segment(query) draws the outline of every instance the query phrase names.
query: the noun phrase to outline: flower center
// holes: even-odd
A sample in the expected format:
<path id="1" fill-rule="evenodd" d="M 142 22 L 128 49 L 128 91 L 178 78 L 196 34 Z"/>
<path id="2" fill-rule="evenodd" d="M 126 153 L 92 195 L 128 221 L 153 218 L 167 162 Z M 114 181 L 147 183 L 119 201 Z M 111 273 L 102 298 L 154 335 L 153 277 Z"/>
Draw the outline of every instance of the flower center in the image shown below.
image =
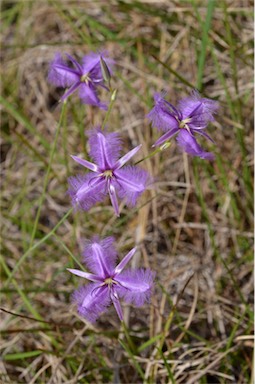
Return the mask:
<path id="1" fill-rule="evenodd" d="M 113 176 L 113 171 L 111 170 L 107 170 L 103 172 L 103 176 L 107 178 L 112 178 Z"/>
<path id="2" fill-rule="evenodd" d="M 184 128 L 188 129 L 187 123 L 188 124 L 191 120 L 191 118 L 187 118 L 182 120 L 179 122 L 179 128 L 182 128 L 180 129 Z"/>
<path id="3" fill-rule="evenodd" d="M 83 75 L 82 75 L 80 79 L 80 81 L 86 83 L 87 85 L 90 80 L 91 80 L 88 73 Z"/>
<path id="4" fill-rule="evenodd" d="M 117 284 L 116 283 L 113 279 L 114 278 L 109 277 L 105 279 L 104 282 L 105 285 L 112 286 L 113 284 Z"/>

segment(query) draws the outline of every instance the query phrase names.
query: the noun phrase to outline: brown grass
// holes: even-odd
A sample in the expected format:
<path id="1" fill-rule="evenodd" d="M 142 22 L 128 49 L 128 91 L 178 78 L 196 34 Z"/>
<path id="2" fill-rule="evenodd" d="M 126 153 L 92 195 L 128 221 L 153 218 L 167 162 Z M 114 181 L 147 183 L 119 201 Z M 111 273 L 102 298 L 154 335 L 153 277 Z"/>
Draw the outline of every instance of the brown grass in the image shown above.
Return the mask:
<path id="1" fill-rule="evenodd" d="M 175 383 L 248 383 L 252 368 L 252 323 L 251 318 L 253 295 L 253 263 L 251 250 L 253 242 L 253 209 L 245 175 L 244 158 L 250 173 L 253 164 L 252 97 L 252 74 L 253 40 L 252 1 L 224 1 L 234 43 L 238 78 L 236 80 L 232 63 L 223 6 L 217 3 L 209 36 L 227 89 L 217 71 L 212 52 L 208 49 L 203 81 L 205 94 L 220 101 L 220 112 L 210 131 L 215 141 L 218 160 L 210 165 L 188 158 L 180 153 L 174 141 L 168 150 L 142 163 L 155 178 L 155 187 L 145 193 L 139 201 L 138 210 L 123 206 L 121 219 L 114 217 L 109 202 L 94 207 L 87 213 L 72 214 L 48 240 L 28 256 L 15 276 L 17 284 L 25 293 L 43 321 L 37 321 L 24 304 L 13 283 L 4 286 L 8 273 L 2 268 L 3 293 L 1 306 L 9 312 L 2 312 L 2 360 L 0 366 L 3 383 L 141 383 L 171 383 L 167 368 L 169 364 Z M 153 54 L 192 83 L 196 84 L 197 58 L 202 33 L 192 3 L 185 1 L 141 1 L 137 2 L 93 1 L 29 1 L 11 2 L 5 0 L 2 5 L 4 28 L 2 38 L 2 94 L 15 110 L 22 111 L 28 121 L 19 120 L 2 105 L 2 250 L 5 262 L 10 272 L 28 248 L 49 158 L 49 151 L 42 142 L 52 143 L 60 113 L 59 97 L 63 92 L 47 83 L 48 65 L 57 50 L 81 57 L 91 49 L 106 48 L 117 63 L 117 74 L 112 82 L 119 92 L 108 125 L 110 130 L 121 130 L 127 150 L 142 142 L 144 157 L 159 134 L 151 129 L 145 117 L 152 104 L 152 95 L 155 90 L 167 89 L 173 105 L 190 90 L 154 60 Z M 129 355 L 119 343 L 119 339 L 129 345 L 113 307 L 92 326 L 79 316 L 74 306 L 70 304 L 70 295 L 80 282 L 64 270 L 73 263 L 63 244 L 80 260 L 80 239 L 92 237 L 96 233 L 104 236 L 115 235 L 121 257 L 136 244 L 139 248 L 132 265 L 148 266 L 157 272 L 157 282 L 151 303 L 141 309 L 125 306 L 125 319 L 132 341 L 138 349 Z M 70 201 L 66 193 L 68 176 L 79 170 L 71 161 L 68 154 L 86 154 L 87 148 L 83 130 L 102 123 L 104 112 L 80 105 L 78 98 L 73 97 L 68 106 L 66 129 L 62 128 L 34 243 L 38 241 L 52 229 L 70 208 Z M 43 352 L 37 356 L 9 361 L 4 356 L 37 350 Z M 195 1 L 195 7 L 204 20 L 206 13 L 205 2 Z M 155 335 L 162 335 L 159 339 L 140 352 L 139 347 Z M 6 10 L 16 8 L 17 13 L 13 20 L 7 19 Z M 238 141 L 239 131 L 244 132 L 245 154 Z M 235 119 L 229 107 L 227 92 L 236 112 L 242 106 Z M 134 360 L 142 367 L 145 378 L 139 376 Z"/>

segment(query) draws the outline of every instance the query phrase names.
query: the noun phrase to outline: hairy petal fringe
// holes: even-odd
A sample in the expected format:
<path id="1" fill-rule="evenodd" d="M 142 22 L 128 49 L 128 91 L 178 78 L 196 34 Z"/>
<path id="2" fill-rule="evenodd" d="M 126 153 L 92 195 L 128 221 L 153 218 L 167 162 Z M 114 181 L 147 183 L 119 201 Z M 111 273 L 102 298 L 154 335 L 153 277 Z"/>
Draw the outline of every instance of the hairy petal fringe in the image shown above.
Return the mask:
<path id="1" fill-rule="evenodd" d="M 127 303 L 131 303 L 137 306 L 142 306 L 145 302 L 149 301 L 152 292 L 153 282 L 155 277 L 155 273 L 148 269 L 142 269 L 132 270 L 130 269 L 123 272 L 116 277 L 116 281 L 120 283 L 118 287 L 118 293 Z"/>
<path id="2" fill-rule="evenodd" d="M 115 132 L 113 133 L 108 133 L 102 132 L 99 128 L 88 132 L 89 139 L 90 153 L 91 158 L 97 163 L 99 167 L 103 170 L 111 169 L 120 156 L 120 152 L 122 148 L 122 142 L 119 134 Z"/>
<path id="3" fill-rule="evenodd" d="M 94 236 L 91 241 L 84 241 L 83 259 L 86 265 L 92 272 L 97 273 L 101 270 L 101 262 L 98 258 L 98 254 L 95 251 L 95 245 L 100 249 L 104 259 L 105 264 L 109 273 L 113 271 L 116 261 L 117 257 L 117 253 L 116 249 L 114 245 L 114 237 L 108 237 L 102 240 L 98 236 Z"/>
<path id="4" fill-rule="evenodd" d="M 86 211 L 90 209 L 94 205 L 98 202 L 100 202 L 104 200 L 107 194 L 106 183 L 104 179 L 100 179 L 95 173 L 88 173 L 88 174 L 75 177 L 71 177 L 68 179 L 69 187 L 68 192 L 72 200 L 72 205 L 78 207 Z"/>
<path id="5" fill-rule="evenodd" d="M 134 166 L 125 166 L 120 169 L 115 171 L 116 176 L 116 180 L 114 180 L 114 184 L 116 188 L 118 196 L 122 199 L 125 198 L 127 205 L 134 206 L 139 196 L 143 193 L 146 188 L 148 184 L 150 179 L 149 175 L 146 171 L 141 168 Z"/>
<path id="6" fill-rule="evenodd" d="M 101 314 L 106 311 L 107 307 L 111 304 L 111 299 L 107 287 L 103 287 L 99 288 L 99 286 L 96 282 L 96 284 L 89 284 L 85 286 L 80 287 L 79 289 L 75 291 L 72 297 L 73 302 L 77 304 L 78 308 L 78 312 L 85 318 L 92 323 L 96 321 Z"/>
<path id="7" fill-rule="evenodd" d="M 65 61 L 63 59 L 60 53 L 57 53 L 54 59 L 50 65 L 48 77 L 48 81 L 54 85 L 56 86 L 66 88 L 64 87 L 69 87 L 73 84 L 79 81 L 79 75 L 77 71 L 73 69 L 69 68 Z"/>

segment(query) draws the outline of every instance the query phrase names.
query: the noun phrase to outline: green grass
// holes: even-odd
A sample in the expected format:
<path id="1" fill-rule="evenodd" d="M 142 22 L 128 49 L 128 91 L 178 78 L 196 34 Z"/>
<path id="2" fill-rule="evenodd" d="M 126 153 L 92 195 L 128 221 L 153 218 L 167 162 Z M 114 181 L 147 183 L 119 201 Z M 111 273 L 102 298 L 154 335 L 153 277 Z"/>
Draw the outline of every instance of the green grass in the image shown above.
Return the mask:
<path id="1" fill-rule="evenodd" d="M 1 290 L 2 372 L 0 377 L 3 382 L 35 383 L 112 383 L 243 383 L 252 383 L 253 282 L 252 278 L 253 260 L 253 133 L 252 129 L 253 93 L 252 75 L 253 65 L 253 11 L 249 2 L 183 1 L 145 3 L 138 1 L 99 2 L 61 1 L 11 1 L 3 0 L 1 16 L 2 48 L 2 93 L 0 97 L 2 112 L 2 195 Z M 139 266 L 152 268 L 157 273 L 155 288 L 151 302 L 140 308 L 124 305 L 126 324 L 121 324 L 113 307 L 92 326 L 79 317 L 70 295 L 83 282 L 65 268 L 83 268 L 81 254 L 81 240 L 96 235 L 115 236 L 120 258 L 134 246 L 139 246 Z M 120 219 L 115 217 L 109 201 L 96 205 L 88 212 L 75 212 L 71 207 L 67 192 L 67 178 L 82 171 L 69 155 L 88 157 L 87 131 L 98 124 L 111 131 L 119 131 L 123 137 L 125 152 L 143 141 L 143 151 L 133 160 L 153 174 L 156 187 L 147 191 L 133 208 L 122 207 Z M 215 146 L 201 139 L 201 144 L 216 154 L 214 163 L 195 158 L 184 159 L 173 138 L 168 148 L 154 150 L 151 146 L 160 135 L 144 118 L 153 105 L 153 93 L 164 89 L 168 91 L 167 98 L 174 105 L 195 87 L 205 96 L 219 101 L 220 109 L 215 123 L 210 124 L 208 131 L 215 141 Z M 108 112 L 81 105 L 76 94 L 62 105 L 58 102 L 63 92 L 47 82 L 48 66 L 56 51 L 67 52 L 80 59 L 86 52 L 107 49 L 116 62 L 115 75 L 111 81 L 112 92 L 116 90 Z M 103 99 L 110 101 L 112 93 L 102 91 Z"/>

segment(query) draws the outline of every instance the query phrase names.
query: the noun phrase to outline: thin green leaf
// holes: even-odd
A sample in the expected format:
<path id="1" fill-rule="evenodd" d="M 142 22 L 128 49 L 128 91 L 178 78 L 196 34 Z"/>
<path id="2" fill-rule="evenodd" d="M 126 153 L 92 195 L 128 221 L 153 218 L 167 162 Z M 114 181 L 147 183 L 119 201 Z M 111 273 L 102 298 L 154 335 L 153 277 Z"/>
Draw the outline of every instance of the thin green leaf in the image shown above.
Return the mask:
<path id="1" fill-rule="evenodd" d="M 44 352 L 40 350 L 33 350 L 35 351 L 21 352 L 22 353 L 7 354 L 2 356 L 3 360 L 8 361 L 12 361 L 16 360 L 29 358 L 41 355 Z"/>

